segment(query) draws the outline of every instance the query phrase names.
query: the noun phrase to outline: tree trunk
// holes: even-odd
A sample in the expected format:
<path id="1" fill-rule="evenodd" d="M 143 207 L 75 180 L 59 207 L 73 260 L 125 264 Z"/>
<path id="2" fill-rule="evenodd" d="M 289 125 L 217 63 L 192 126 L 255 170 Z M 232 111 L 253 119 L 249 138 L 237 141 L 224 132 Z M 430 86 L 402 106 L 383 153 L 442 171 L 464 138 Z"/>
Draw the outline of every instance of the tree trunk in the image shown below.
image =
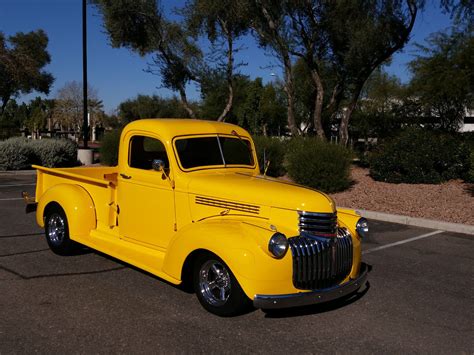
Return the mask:
<path id="1" fill-rule="evenodd" d="M 315 128 L 317 136 L 322 139 L 326 141 L 326 136 L 323 128 L 322 119 L 322 112 L 324 96 L 324 88 L 320 77 L 316 70 L 312 69 L 311 74 L 312 78 L 316 86 L 317 91 L 315 101 L 315 105 L 313 113 L 314 128 Z"/>
<path id="2" fill-rule="evenodd" d="M 296 123 L 294 108 L 295 104 L 295 98 L 293 77 L 291 63 L 289 56 L 285 56 L 284 61 L 284 67 L 285 79 L 284 90 L 287 96 L 287 114 L 288 126 L 292 135 L 292 136 L 296 136 L 300 135 L 300 131 Z"/>
<path id="3" fill-rule="evenodd" d="M 233 44 L 232 37 L 226 29 L 228 46 L 228 50 L 227 57 L 228 55 L 226 74 L 227 72 L 228 95 L 227 102 L 225 107 L 223 111 L 216 121 L 220 121 L 218 122 L 224 121 L 227 115 L 231 109 L 233 104 Z"/>
<path id="4" fill-rule="evenodd" d="M 350 119 L 359 99 L 360 93 L 362 89 L 365 81 L 361 83 L 356 84 L 351 101 L 346 109 L 343 114 L 340 125 L 339 130 L 340 143 L 346 147 L 349 139 L 348 127 Z"/>
<path id="5" fill-rule="evenodd" d="M 348 125 L 353 112 L 355 108 L 357 103 L 357 100 L 358 94 L 357 97 L 353 97 L 353 98 L 346 109 L 347 110 L 344 110 L 343 114 L 339 128 L 339 134 L 340 144 L 347 146 L 348 140 L 349 140 Z"/>
<path id="6" fill-rule="evenodd" d="M 267 23 L 270 33 L 271 41 L 274 42 L 273 46 L 281 61 L 284 71 L 284 79 L 285 83 L 283 88 L 287 96 L 287 115 L 288 127 L 293 136 L 297 136 L 301 134 L 300 130 L 296 123 L 294 105 L 295 107 L 295 98 L 292 65 L 287 43 L 285 43 L 285 39 L 280 35 L 275 21 L 271 14 L 267 9 L 265 5 L 260 2 L 258 2 L 261 12 Z M 255 29 L 263 39 L 267 36 L 256 27 Z"/>
<path id="7" fill-rule="evenodd" d="M 0 116 L 3 115 L 4 111 L 9 100 L 9 97 L 2 97 L 0 111 Z"/>
<path id="8" fill-rule="evenodd" d="M 179 91 L 181 102 L 183 106 L 191 118 L 196 118 L 196 116 L 194 112 L 190 106 L 187 100 L 187 98 L 185 90 L 182 86 L 181 88 L 180 86 Z"/>

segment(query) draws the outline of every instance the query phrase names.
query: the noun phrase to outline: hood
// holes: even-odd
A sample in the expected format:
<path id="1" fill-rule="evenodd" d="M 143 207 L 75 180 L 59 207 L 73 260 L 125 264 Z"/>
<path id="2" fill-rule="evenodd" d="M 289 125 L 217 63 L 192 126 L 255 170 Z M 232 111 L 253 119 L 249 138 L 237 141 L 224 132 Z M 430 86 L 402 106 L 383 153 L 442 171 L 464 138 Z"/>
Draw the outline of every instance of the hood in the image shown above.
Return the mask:
<path id="1" fill-rule="evenodd" d="M 250 205 L 254 205 L 285 209 L 327 213 L 331 213 L 335 212 L 335 206 L 331 198 L 321 192 L 277 179 L 238 172 L 230 172 L 222 173 L 214 172 L 211 174 L 204 174 L 194 175 L 189 182 L 188 189 L 189 193 L 196 196 L 196 198 L 202 197 L 213 198 L 218 201 L 225 200 Z"/>

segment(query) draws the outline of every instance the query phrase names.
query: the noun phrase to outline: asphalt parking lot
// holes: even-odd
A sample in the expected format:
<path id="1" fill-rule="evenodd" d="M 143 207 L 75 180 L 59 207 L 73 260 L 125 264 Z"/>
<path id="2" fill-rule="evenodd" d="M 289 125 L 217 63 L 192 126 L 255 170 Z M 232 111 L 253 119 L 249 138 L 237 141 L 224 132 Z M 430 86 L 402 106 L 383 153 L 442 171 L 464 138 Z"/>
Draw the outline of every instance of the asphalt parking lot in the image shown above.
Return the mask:
<path id="1" fill-rule="evenodd" d="M 75 256 L 59 257 L 49 251 L 41 229 L 35 225 L 34 214 L 24 215 L 24 202 L 19 199 L 20 191 L 25 190 L 34 195 L 35 175 L 0 174 L 0 353 L 125 352 L 129 353 L 174 352 L 218 353 L 225 352 L 248 353 L 311 353 L 315 352 L 346 353 L 474 353 L 474 236 L 444 232 L 389 223 L 372 221 L 372 234 L 364 243 L 364 261 L 372 266 L 368 285 L 354 297 L 342 302 L 332 302 L 323 305 L 265 313 L 259 310 L 234 318 L 220 318 L 207 313 L 199 304 L 195 296 L 152 276 L 106 256 L 90 251 Z"/>

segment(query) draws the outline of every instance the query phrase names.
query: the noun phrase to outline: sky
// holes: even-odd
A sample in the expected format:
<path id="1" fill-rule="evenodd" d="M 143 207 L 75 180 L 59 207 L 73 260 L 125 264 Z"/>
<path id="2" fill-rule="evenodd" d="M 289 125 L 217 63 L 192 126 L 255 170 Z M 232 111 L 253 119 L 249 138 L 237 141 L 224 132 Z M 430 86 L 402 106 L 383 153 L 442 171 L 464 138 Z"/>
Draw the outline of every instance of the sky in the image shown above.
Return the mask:
<path id="1" fill-rule="evenodd" d="M 47 33 L 49 40 L 48 50 L 51 56 L 51 62 L 45 69 L 54 75 L 55 81 L 48 97 L 55 97 L 58 90 L 70 81 L 82 81 L 82 0 L 1 0 L 0 11 L 0 31 L 6 35 L 42 29 Z M 110 46 L 100 17 L 95 8 L 89 5 L 87 22 L 88 40 L 88 81 L 97 91 L 107 113 L 112 113 L 122 101 L 134 97 L 138 94 L 157 95 L 168 97 L 174 94 L 161 86 L 160 77 L 144 72 L 151 57 L 143 58 L 123 48 L 117 49 Z M 439 31 L 445 30 L 452 24 L 449 16 L 441 12 L 438 1 L 428 0 L 425 11 L 418 15 L 409 43 L 403 51 L 395 54 L 390 65 L 386 69 L 389 73 L 398 76 L 405 84 L 411 76 L 406 64 L 415 56 L 415 43 L 423 43 L 430 34 Z M 250 35 L 241 40 L 245 47 L 238 55 L 237 60 L 248 64 L 239 70 L 252 78 L 262 77 L 264 82 L 275 80 L 274 74 L 281 77 L 281 72 L 272 58 L 256 45 L 255 41 Z M 162 4 L 166 11 L 183 4 L 183 0 L 173 1 L 163 0 Z M 199 91 L 194 87 L 188 87 L 189 99 L 199 100 Z M 28 101 L 39 94 L 35 93 L 19 97 L 19 101 Z"/>

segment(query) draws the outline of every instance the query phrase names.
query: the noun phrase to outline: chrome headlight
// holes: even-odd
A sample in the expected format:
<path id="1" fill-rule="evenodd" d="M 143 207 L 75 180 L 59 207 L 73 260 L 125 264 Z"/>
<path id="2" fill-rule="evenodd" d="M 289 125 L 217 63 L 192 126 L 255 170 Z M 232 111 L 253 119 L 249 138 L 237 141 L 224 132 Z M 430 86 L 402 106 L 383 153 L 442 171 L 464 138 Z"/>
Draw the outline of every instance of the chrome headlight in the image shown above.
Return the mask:
<path id="1" fill-rule="evenodd" d="M 286 237 L 281 233 L 276 232 L 272 237 L 271 237 L 268 245 L 268 249 L 269 251 L 275 258 L 280 259 L 284 257 L 288 249 L 288 241 Z"/>
<path id="2" fill-rule="evenodd" d="M 356 226 L 356 230 L 359 235 L 364 238 L 368 236 L 369 231 L 369 227 L 367 219 L 363 218 L 360 218 L 357 223 Z"/>

